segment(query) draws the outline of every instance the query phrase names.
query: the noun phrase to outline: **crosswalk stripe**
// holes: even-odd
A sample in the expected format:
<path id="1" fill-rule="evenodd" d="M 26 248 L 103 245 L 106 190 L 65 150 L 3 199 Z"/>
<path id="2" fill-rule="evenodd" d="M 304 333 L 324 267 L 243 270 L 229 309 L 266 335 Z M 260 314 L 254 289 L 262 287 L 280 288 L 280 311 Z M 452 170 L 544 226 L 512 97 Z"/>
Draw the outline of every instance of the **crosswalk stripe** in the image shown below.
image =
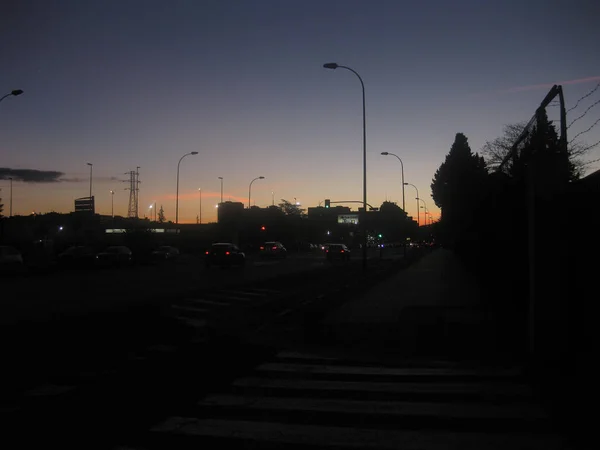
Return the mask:
<path id="1" fill-rule="evenodd" d="M 354 392 L 361 396 L 370 393 L 417 395 L 421 394 L 436 395 L 459 395 L 468 396 L 479 395 L 492 398 L 503 397 L 530 399 L 533 394 L 529 386 L 521 385 L 490 383 L 453 383 L 401 382 L 369 382 L 287 379 L 254 378 L 249 377 L 235 380 L 232 384 L 237 388 L 286 390 L 291 391 L 315 391 L 326 397 L 328 393 L 340 392 L 349 393 Z"/>
<path id="2" fill-rule="evenodd" d="M 318 360 L 326 362 L 329 361 L 335 361 L 336 358 L 325 357 L 320 355 L 309 354 L 297 352 L 289 351 L 281 351 L 275 356 L 279 359 L 290 359 L 307 360 L 311 360 L 315 361 Z"/>
<path id="3" fill-rule="evenodd" d="M 229 307 L 230 305 L 229 303 L 222 301 L 217 301 L 202 299 L 185 299 L 184 302 L 188 302 L 196 304 L 211 306 L 225 307 Z"/>
<path id="4" fill-rule="evenodd" d="M 386 367 L 369 366 L 365 367 L 355 366 L 347 366 L 304 364 L 282 363 L 267 363 L 259 366 L 256 370 L 263 372 L 267 372 L 284 373 L 302 375 L 350 375 L 369 376 L 414 377 L 430 377 L 441 376 L 451 378 L 469 377 L 486 378 L 494 378 L 498 377 L 502 378 L 515 377 L 520 375 L 519 371 L 510 369 L 502 370 L 479 370 L 438 368 Z"/>
<path id="5" fill-rule="evenodd" d="M 183 322 L 189 326 L 196 328 L 202 328 L 206 327 L 207 323 L 207 321 L 202 319 L 203 320 L 192 319 L 188 317 L 182 316 L 177 316 L 176 318 L 182 322 Z"/>
<path id="6" fill-rule="evenodd" d="M 177 310 L 190 312 L 197 313 L 205 313 L 209 311 L 208 309 L 192 307 L 193 306 L 187 306 L 174 304 L 170 307 Z"/>
<path id="7" fill-rule="evenodd" d="M 395 416 L 399 418 L 408 417 L 420 417 L 479 420 L 483 419 L 500 420 L 538 420 L 547 419 L 545 412 L 538 406 L 529 404 L 507 405 L 468 403 L 411 402 L 389 401 L 351 400 L 340 399 L 267 397 L 224 395 L 213 395 L 199 402 L 199 406 L 208 406 L 278 411 L 282 412 L 299 411 L 311 413 L 322 412 L 344 414 L 359 414 Z"/>
<path id="8" fill-rule="evenodd" d="M 307 425 L 233 420 L 202 419 L 186 417 L 172 417 L 152 429 L 156 437 L 160 438 L 160 433 L 166 438 L 174 435 L 203 438 L 221 438 L 283 445 L 288 444 L 337 448 L 374 448 L 386 450 L 445 450 L 449 448 L 499 450 L 510 448 L 526 448 L 532 450 L 560 450 L 564 444 L 559 436 L 547 434 L 504 432 L 491 433 L 476 432 L 472 433 L 428 430 L 412 431 L 365 429 L 350 427 Z"/>

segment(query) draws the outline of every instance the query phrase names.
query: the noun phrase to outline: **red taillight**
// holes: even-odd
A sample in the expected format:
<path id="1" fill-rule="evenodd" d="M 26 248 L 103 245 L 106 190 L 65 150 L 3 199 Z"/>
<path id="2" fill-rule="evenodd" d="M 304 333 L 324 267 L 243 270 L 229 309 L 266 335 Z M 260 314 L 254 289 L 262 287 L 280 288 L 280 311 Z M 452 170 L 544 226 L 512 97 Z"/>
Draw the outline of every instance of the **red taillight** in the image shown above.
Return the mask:
<path id="1" fill-rule="evenodd" d="M 330 251 L 328 249 L 324 251 L 327 253 Z"/>
<path id="2" fill-rule="evenodd" d="M 262 246 L 261 245 L 260 250 L 264 250 L 266 248 Z"/>
<path id="3" fill-rule="evenodd" d="M 341 253 L 344 253 L 344 250 L 341 250 Z"/>
<path id="4" fill-rule="evenodd" d="M 230 252 L 228 251 L 225 252 L 226 255 L 230 255 Z"/>
<path id="5" fill-rule="evenodd" d="M 207 256 L 208 255 L 211 253 L 208 251 L 205 252 Z"/>
<path id="6" fill-rule="evenodd" d="M 272 250 L 277 250 L 277 248 L 275 245 L 273 248 L 272 246 Z"/>

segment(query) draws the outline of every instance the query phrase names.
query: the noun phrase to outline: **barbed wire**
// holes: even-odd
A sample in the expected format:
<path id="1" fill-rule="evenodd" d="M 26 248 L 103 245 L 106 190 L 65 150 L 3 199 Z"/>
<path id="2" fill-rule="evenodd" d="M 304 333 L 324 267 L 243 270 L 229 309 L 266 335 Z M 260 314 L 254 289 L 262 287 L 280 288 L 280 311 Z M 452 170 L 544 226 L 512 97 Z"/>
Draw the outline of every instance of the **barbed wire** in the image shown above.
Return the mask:
<path id="1" fill-rule="evenodd" d="M 587 129 L 576 134 L 569 142 L 570 145 L 577 137 L 578 137 L 590 131 L 596 124 L 600 123 L 600 118 L 599 118 Z"/>
<path id="2" fill-rule="evenodd" d="M 567 127 L 567 129 L 569 128 L 576 122 L 580 119 L 584 117 L 588 112 L 591 109 L 598 104 L 600 104 L 600 99 L 599 99 L 588 107 L 583 114 L 582 114 L 571 122 Z"/>
<path id="3" fill-rule="evenodd" d="M 595 143 L 586 147 L 585 147 L 580 151 L 583 152 L 587 151 L 589 150 L 599 145 L 600 145 L 600 140 Z"/>
<path id="4" fill-rule="evenodd" d="M 573 110 L 576 109 L 580 102 L 594 93 L 599 87 L 600 89 L 600 83 L 598 83 L 595 88 L 594 88 L 589 92 L 578 100 L 574 106 L 566 111 L 566 113 L 568 113 Z"/>

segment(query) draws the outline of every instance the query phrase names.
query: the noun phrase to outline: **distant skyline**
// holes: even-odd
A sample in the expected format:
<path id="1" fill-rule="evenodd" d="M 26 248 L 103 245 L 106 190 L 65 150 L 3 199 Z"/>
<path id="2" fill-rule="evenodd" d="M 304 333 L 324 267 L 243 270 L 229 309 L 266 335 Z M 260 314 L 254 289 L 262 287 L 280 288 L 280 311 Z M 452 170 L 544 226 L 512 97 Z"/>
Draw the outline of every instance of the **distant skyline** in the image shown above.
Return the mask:
<path id="1" fill-rule="evenodd" d="M 249 181 L 262 175 L 252 186 L 252 203 L 264 207 L 281 201 L 297 199 L 305 209 L 325 200 L 362 200 L 362 105 L 360 83 L 349 71 L 323 69 L 323 63 L 334 62 L 354 68 L 363 78 L 366 90 L 368 203 L 378 207 L 385 199 L 403 205 L 399 161 L 379 153 L 392 152 L 403 158 L 405 181 L 416 185 L 436 220 L 440 214 L 431 197 L 430 182 L 459 132 L 466 134 L 473 152 L 500 135 L 505 125 L 529 120 L 553 83 L 562 83 L 568 109 L 600 82 L 598 55 L 600 3 L 592 0 L 507 1 L 501 2 L 424 0 L 420 2 L 330 0 L 182 1 L 134 0 L 97 2 L 24 0 L 0 5 L 1 53 L 0 96 L 20 88 L 24 93 L 0 102 L 0 178 L 6 178 L 4 169 L 55 172 L 54 182 L 22 181 L 16 177 L 13 186 L 13 215 L 73 211 L 73 199 L 89 195 L 89 161 L 93 166 L 97 213 L 110 214 L 113 189 L 115 214 L 126 215 L 128 202 L 127 173 L 140 165 L 139 216 L 150 215 L 150 205 L 163 205 L 167 220 L 175 220 L 176 165 L 181 156 L 194 150 L 200 153 L 182 160 L 179 190 L 180 223 L 195 223 L 202 189 L 202 222 L 215 221 L 223 177 L 223 199 L 247 203 Z M 568 138 L 591 127 L 600 117 L 600 104 L 569 128 Z M 600 88 L 568 114 L 569 123 L 600 98 Z M 415 191 L 406 188 L 406 213 L 416 218 Z M 580 137 L 587 146 L 600 141 L 599 124 Z M 1 197 L 8 215 L 9 181 L 0 179 Z M 586 159 L 600 159 L 600 146 L 594 147 Z M 558 120 L 558 107 L 548 107 L 549 119 Z M 596 162 L 588 167 L 588 173 L 600 168 Z"/>

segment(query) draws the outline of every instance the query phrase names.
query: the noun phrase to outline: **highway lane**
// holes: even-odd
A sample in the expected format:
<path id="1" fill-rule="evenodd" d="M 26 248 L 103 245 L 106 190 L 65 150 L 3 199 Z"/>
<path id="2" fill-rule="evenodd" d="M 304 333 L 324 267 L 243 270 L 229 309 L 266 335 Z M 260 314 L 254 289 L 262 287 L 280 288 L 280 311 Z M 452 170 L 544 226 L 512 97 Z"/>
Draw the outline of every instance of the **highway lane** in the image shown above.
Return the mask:
<path id="1" fill-rule="evenodd" d="M 5 325 L 30 322 L 47 322 L 60 317 L 77 316 L 102 311 L 123 311 L 141 303 L 163 298 L 167 301 L 192 289 L 207 289 L 225 286 L 233 286 L 307 270 L 318 270 L 328 265 L 321 254 L 299 254 L 283 259 L 264 259 L 250 258 L 244 268 L 205 268 L 203 258 L 183 255 L 180 260 L 172 263 L 116 268 L 58 270 L 48 274 L 17 276 L 2 279 L 2 300 L 0 304 L 0 325 Z"/>

